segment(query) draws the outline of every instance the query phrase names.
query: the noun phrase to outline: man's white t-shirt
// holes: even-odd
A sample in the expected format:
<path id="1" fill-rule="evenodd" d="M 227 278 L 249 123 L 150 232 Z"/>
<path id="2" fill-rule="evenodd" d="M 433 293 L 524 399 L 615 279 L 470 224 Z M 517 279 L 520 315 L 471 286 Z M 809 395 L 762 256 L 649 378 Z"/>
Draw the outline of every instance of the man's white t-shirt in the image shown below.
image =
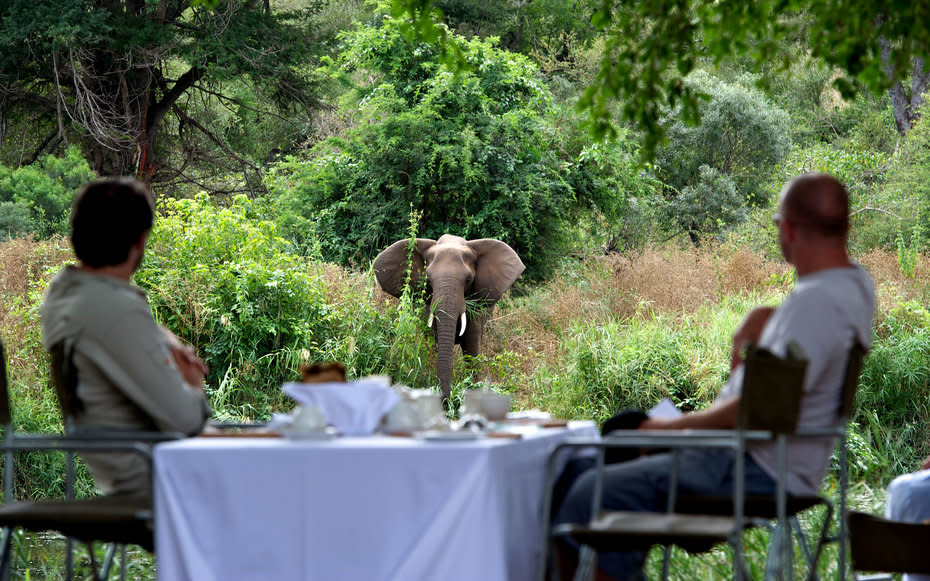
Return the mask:
<path id="1" fill-rule="evenodd" d="M 833 427 L 837 424 L 841 385 L 844 379 L 849 351 L 855 339 L 868 349 L 871 345 L 875 302 L 874 286 L 868 273 L 858 265 L 823 270 L 800 277 L 791 292 L 768 320 L 758 344 L 782 358 L 786 355 L 788 342 L 795 341 L 800 345 L 809 361 L 805 377 L 799 424 L 800 428 Z M 835 441 L 831 438 L 794 438 L 789 440 L 787 466 L 788 472 L 787 489 L 793 494 L 816 494 L 826 473 Z M 758 442 L 748 445 L 749 452 L 754 460 L 773 477 L 776 473 L 775 444 Z M 743 366 L 738 366 L 721 392 L 717 401 L 739 393 L 743 380 Z"/>

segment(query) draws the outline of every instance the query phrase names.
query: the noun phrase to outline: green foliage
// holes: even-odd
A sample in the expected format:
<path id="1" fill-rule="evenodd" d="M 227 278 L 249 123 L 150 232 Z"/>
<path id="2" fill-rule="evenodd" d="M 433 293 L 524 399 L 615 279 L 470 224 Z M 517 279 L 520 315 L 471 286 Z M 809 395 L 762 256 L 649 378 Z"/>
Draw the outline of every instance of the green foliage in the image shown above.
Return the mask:
<path id="1" fill-rule="evenodd" d="M 623 251 L 641 248 L 653 237 L 659 202 L 658 192 L 661 185 L 636 163 L 637 149 L 634 136 L 625 131 L 614 143 L 602 142 L 584 146 L 567 169 L 569 183 L 579 200 L 589 200 L 594 219 L 580 221 L 580 227 L 585 229 L 588 245 L 592 242 L 600 243 L 607 251 Z"/>
<path id="2" fill-rule="evenodd" d="M 920 229 L 915 226 L 909 241 L 905 241 L 904 237 L 900 232 L 896 241 L 898 265 L 904 275 L 908 278 L 913 278 L 915 275 L 915 270 L 920 254 L 921 243 L 920 236 Z"/>
<path id="3" fill-rule="evenodd" d="M 77 147 L 71 146 L 62 158 L 47 154 L 34 164 L 14 169 L 0 166 L 0 239 L 25 235 L 31 233 L 43 238 L 57 234 L 62 235 L 68 232 L 68 218 L 73 197 L 81 186 L 95 176 Z"/>
<path id="4" fill-rule="evenodd" d="M 930 124 L 924 119 L 920 119 L 902 142 L 897 154 L 888 162 L 887 181 L 881 190 L 877 205 L 897 218 L 885 230 L 889 242 L 894 240 L 899 232 L 909 232 L 916 226 L 920 228 L 921 240 L 930 240 Z"/>
<path id="5" fill-rule="evenodd" d="M 657 152 L 655 165 L 657 174 L 666 185 L 667 204 L 662 209 L 668 228 L 685 231 L 695 240 L 702 234 L 715 233 L 744 219 L 747 205 L 767 205 L 770 198 L 767 176 L 789 151 L 789 116 L 771 102 L 744 77 L 728 83 L 699 70 L 688 78 L 687 85 L 709 97 L 701 106 L 702 123 L 698 126 L 689 125 L 681 117 L 669 123 L 668 143 Z"/>
<path id="6" fill-rule="evenodd" d="M 820 2 L 763 0 L 747 3 L 724 3 L 705 0 L 678 0 L 664 3 L 597 1 L 593 11 L 583 15 L 604 38 L 595 77 L 586 90 L 579 104 L 589 114 L 596 136 L 615 133 L 618 113 L 622 122 L 631 122 L 644 131 L 644 152 L 648 157 L 662 141 L 667 126 L 662 120 L 663 111 L 680 106 L 685 121 L 697 121 L 700 93 L 683 81 L 707 60 L 717 64 L 727 58 L 742 59 L 755 70 L 777 68 L 786 69 L 792 61 L 814 58 L 848 73 L 831 79 L 832 84 L 847 98 L 856 90 L 852 78 L 878 93 L 910 74 L 912 58 L 930 56 L 926 3 L 908 4 L 906 8 L 890 9 L 885 3 L 824 0 Z M 438 26 L 429 18 L 430 0 L 394 0 L 395 14 L 415 15 L 407 25 L 414 31 L 438 40 L 439 36 L 427 34 Z M 882 42 L 890 42 L 894 50 L 883 51 Z"/>
<path id="7" fill-rule="evenodd" d="M 216 207 L 203 194 L 194 199 L 167 200 L 150 238 L 146 260 L 134 278 L 146 290 L 157 319 L 199 350 L 211 369 L 206 382 L 213 406 L 223 418 L 267 418 L 271 412 L 292 405 L 279 389 L 283 382 L 297 380 L 300 364 L 333 361 L 345 363 L 351 377 L 382 373 L 414 387 L 426 387 L 435 383 L 430 341 L 421 312 L 412 294 L 403 298 L 395 311 L 385 313 L 378 309 L 373 297 L 375 284 L 370 273 L 344 290 L 332 284 L 347 275 L 338 268 L 295 254 L 291 245 L 277 234 L 277 226 L 264 218 L 268 209 L 261 203 L 237 196 L 228 207 Z"/>
<path id="8" fill-rule="evenodd" d="M 741 195 L 735 182 L 731 177 L 707 165 L 703 165 L 698 168 L 698 173 L 677 195 L 670 199 L 663 209 L 668 221 L 684 232 L 688 232 L 696 242 L 699 234 L 718 232 L 726 227 L 743 221 L 746 216 L 746 207 L 745 198 Z"/>
<path id="9" fill-rule="evenodd" d="M 232 1 L 191 4 L 188 0 L 126 3 L 97 0 L 5 1 L 0 20 L 0 80 L 8 92 L 18 97 L 4 102 L 4 117 L 10 114 L 22 130 L 41 129 L 45 141 L 32 137 L 3 145 L 20 149 L 18 159 L 25 159 L 64 143 L 81 143 L 99 173 L 110 175 L 138 175 L 148 178 L 161 169 L 180 169 L 182 181 L 198 181 L 206 175 L 222 181 L 210 172 L 218 165 L 232 171 L 255 172 L 276 144 L 270 140 L 288 131 L 268 132 L 241 149 L 241 141 L 226 138 L 225 127 L 211 123 L 210 115 L 198 116 L 201 104 L 208 102 L 214 112 L 247 108 L 254 125 L 281 125 L 284 118 L 314 106 L 312 79 L 307 74 L 319 47 L 310 15 L 318 3 L 306 2 L 311 8 L 292 11 L 271 10 L 269 3 Z M 248 79 L 248 97 L 235 90 L 242 79 Z M 179 161 L 175 156 L 176 149 L 184 153 Z M 294 122 L 302 134 L 307 127 Z M 166 172 L 176 181 L 177 172 Z"/>
<path id="10" fill-rule="evenodd" d="M 526 278 L 543 276 L 552 258 L 563 251 L 564 228 L 591 205 L 611 213 L 622 205 L 613 200 L 627 170 L 613 167 L 615 163 L 630 165 L 622 153 L 593 164 L 583 159 L 559 159 L 560 146 L 550 119 L 549 96 L 537 78 L 535 68 L 523 57 L 503 52 L 488 41 L 452 38 L 471 67 L 454 75 L 443 70 L 433 46 L 409 41 L 398 21 L 387 18 L 377 27 L 363 26 L 345 36 L 343 52 L 327 72 L 347 82 L 360 77 L 365 82 L 354 85 L 343 110 L 354 115 L 355 124 L 343 137 L 330 139 L 311 149 L 307 162 L 293 157 L 279 165 L 267 181 L 286 230 L 299 244 L 318 238 L 323 258 L 346 264 L 362 264 L 390 243 L 405 236 L 404 225 L 411 206 L 422 214 L 421 236 L 434 239 L 448 232 L 468 238 L 499 238 L 512 246 L 528 267 Z M 585 176 L 581 172 L 599 170 L 603 175 Z M 578 182 L 580 192 L 570 186 Z"/>
<path id="11" fill-rule="evenodd" d="M 147 292 L 157 318 L 202 353 L 211 370 L 207 380 L 214 406 L 248 417 L 267 416 L 273 407 L 281 405 L 280 384 L 294 379 L 301 362 L 327 360 L 334 334 L 333 310 L 326 302 L 322 283 L 311 264 L 291 254 L 287 243 L 277 235 L 274 225 L 262 219 L 262 206 L 238 196 L 228 208 L 215 208 L 203 195 L 191 200 L 165 200 L 163 211 L 150 237 L 148 257 L 136 275 L 136 280 Z"/>
<path id="12" fill-rule="evenodd" d="M 857 399 L 857 409 L 854 420 L 877 459 L 869 468 L 868 478 L 886 483 L 894 475 L 911 471 L 924 455 L 921 451 L 930 439 L 930 407 L 927 396 L 930 385 L 930 313 L 920 302 L 908 301 L 900 304 L 890 311 L 876 329 L 877 340 L 865 362 Z"/>
<path id="13" fill-rule="evenodd" d="M 603 324 L 572 327 L 563 331 L 560 361 L 540 366 L 530 380 L 534 387 L 534 397 L 544 408 L 568 417 L 592 417 L 601 421 L 627 407 L 649 409 L 666 396 L 683 409 L 703 408 L 725 379 L 729 335 L 741 315 L 736 311 L 746 303 L 740 299 L 734 303 L 675 320 L 662 314 L 644 310 L 638 315 L 624 321 L 609 321 Z"/>
<path id="14" fill-rule="evenodd" d="M 786 156 L 790 148 L 788 115 L 752 86 L 752 78 L 741 78 L 733 82 L 726 82 L 699 70 L 688 78 L 686 85 L 707 96 L 707 100 L 700 106 L 702 121 L 699 126 L 688 125 L 682 117 L 673 117 L 669 123 L 668 143 L 657 152 L 656 164 L 664 182 L 678 191 L 701 180 L 702 166 L 707 166 L 728 176 L 746 203 L 759 204 L 768 201 L 768 193 L 765 188 L 767 173 Z"/>

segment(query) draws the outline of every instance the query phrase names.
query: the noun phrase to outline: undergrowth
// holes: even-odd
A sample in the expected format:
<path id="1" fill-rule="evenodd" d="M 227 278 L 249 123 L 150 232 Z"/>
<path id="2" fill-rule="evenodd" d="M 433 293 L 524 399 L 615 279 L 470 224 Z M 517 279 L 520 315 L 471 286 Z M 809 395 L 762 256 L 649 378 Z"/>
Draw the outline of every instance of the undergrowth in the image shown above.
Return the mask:
<path id="1" fill-rule="evenodd" d="M 685 410 L 709 405 L 728 376 L 729 337 L 745 312 L 759 304 L 777 304 L 793 283 L 793 274 L 784 264 L 739 248 L 709 244 L 700 247 L 660 246 L 622 255 L 567 257 L 549 281 L 532 287 L 522 282 L 498 304 L 487 325 L 482 356 L 454 359 L 453 398 L 488 383 L 514 396 L 516 408 L 539 408 L 559 417 L 603 419 L 626 407 L 648 408 L 667 396 Z M 433 338 L 425 323 L 422 299 L 414 294 L 396 300 L 379 290 L 370 271 L 349 270 L 293 253 L 255 203 L 241 198 L 220 210 L 200 199 L 170 204 L 157 224 L 137 283 L 147 290 L 157 319 L 198 348 L 212 367 L 207 386 L 216 415 L 228 419 L 260 419 L 293 406 L 280 390 L 281 383 L 298 378 L 300 364 L 334 360 L 346 363 L 350 378 L 382 373 L 413 388 L 438 389 Z M 930 449 L 930 316 L 924 305 L 930 297 L 925 283 L 930 261 L 922 254 L 912 256 L 904 273 L 892 251 L 873 251 L 859 258 L 876 280 L 879 307 L 873 350 L 866 360 L 850 438 L 853 493 L 869 510 L 880 510 L 885 486 L 895 475 L 913 470 Z M 66 240 L 16 240 L 0 243 L 0 336 L 8 349 L 16 430 L 56 433 L 62 428 L 39 331 L 38 308 L 49 279 L 71 257 Z M 18 497 L 52 496 L 61 493 L 60 459 L 36 455 L 16 463 Z M 94 485 L 82 466 L 79 493 L 91 494 Z"/>

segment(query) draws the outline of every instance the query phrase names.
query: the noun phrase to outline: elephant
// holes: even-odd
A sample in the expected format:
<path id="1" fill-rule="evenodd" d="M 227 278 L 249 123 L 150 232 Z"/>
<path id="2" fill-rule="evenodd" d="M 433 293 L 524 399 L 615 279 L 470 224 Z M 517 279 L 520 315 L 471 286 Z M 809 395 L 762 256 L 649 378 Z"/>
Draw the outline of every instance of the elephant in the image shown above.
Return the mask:
<path id="1" fill-rule="evenodd" d="M 525 266 L 515 251 L 504 242 L 494 239 L 467 240 L 459 236 L 444 234 L 437 240 L 418 238 L 413 246 L 408 238 L 391 244 L 376 257 L 373 267 L 377 281 L 384 291 L 396 297 L 402 296 L 410 263 L 410 282 L 416 289 L 425 274 L 430 295 L 429 326 L 434 328 L 437 347 L 437 373 L 443 400 L 448 403 L 451 392 L 451 377 L 453 350 L 455 343 L 460 344 L 464 355 L 479 355 L 482 336 L 491 308 L 511 286 L 524 270 Z M 480 301 L 482 307 L 466 314 L 466 301 Z"/>

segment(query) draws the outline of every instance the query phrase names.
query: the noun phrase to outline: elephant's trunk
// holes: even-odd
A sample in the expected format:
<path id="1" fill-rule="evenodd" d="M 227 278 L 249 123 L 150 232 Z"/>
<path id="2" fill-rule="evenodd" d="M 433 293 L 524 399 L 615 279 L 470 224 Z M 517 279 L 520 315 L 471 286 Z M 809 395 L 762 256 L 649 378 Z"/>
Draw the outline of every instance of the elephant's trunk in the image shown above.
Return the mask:
<path id="1" fill-rule="evenodd" d="M 443 399 L 448 400 L 451 394 L 451 377 L 454 345 L 455 323 L 456 319 L 437 318 L 436 340 L 437 348 L 437 372 Z"/>
<path id="2" fill-rule="evenodd" d="M 464 296 L 460 299 L 454 294 L 440 292 L 436 293 L 434 289 L 434 299 L 430 321 L 435 323 L 437 355 L 437 374 L 443 399 L 448 400 L 451 395 L 451 379 L 456 332 L 460 320 L 462 329 L 458 332 L 459 336 L 464 330 L 466 323 Z"/>

